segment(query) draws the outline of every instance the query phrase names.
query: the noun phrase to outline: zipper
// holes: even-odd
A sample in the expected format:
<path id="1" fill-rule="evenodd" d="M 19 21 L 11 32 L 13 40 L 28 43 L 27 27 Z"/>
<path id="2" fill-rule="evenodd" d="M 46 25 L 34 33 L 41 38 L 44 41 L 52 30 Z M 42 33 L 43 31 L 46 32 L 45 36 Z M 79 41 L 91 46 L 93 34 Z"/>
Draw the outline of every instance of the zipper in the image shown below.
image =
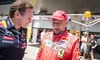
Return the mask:
<path id="1" fill-rule="evenodd" d="M 55 42 L 56 38 L 55 36 L 54 40 Z"/>
<path id="2" fill-rule="evenodd" d="M 53 45 L 54 45 L 55 39 L 56 41 L 56 36 L 55 36 L 53 41 Z M 50 58 L 50 60 L 52 59 L 52 55 L 48 58 Z M 53 51 L 50 53 L 53 54 Z M 53 47 L 53 46 L 52 46 L 52 47 Z"/>

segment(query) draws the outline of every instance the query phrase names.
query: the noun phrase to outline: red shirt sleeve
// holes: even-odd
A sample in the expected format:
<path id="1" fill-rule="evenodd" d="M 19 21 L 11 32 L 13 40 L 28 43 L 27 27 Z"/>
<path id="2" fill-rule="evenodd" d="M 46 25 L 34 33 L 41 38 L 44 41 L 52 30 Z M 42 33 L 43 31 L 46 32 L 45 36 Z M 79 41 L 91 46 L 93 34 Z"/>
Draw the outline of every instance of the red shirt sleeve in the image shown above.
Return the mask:
<path id="1" fill-rule="evenodd" d="M 78 49 L 79 39 L 77 40 L 76 41 L 73 45 L 72 50 L 72 52 L 69 58 L 69 60 L 78 60 L 78 59 L 80 55 L 80 51 Z"/>
<path id="2" fill-rule="evenodd" d="M 41 48 L 40 46 L 39 52 L 37 54 L 36 60 L 40 60 L 40 59 L 42 52 Z"/>
<path id="3" fill-rule="evenodd" d="M 42 46 L 43 44 L 44 39 L 45 41 L 46 35 L 44 35 L 44 36 L 41 40 L 41 45 L 38 53 L 37 54 L 36 60 L 40 60 L 41 54 L 42 56 L 42 51 L 44 47 Z"/>

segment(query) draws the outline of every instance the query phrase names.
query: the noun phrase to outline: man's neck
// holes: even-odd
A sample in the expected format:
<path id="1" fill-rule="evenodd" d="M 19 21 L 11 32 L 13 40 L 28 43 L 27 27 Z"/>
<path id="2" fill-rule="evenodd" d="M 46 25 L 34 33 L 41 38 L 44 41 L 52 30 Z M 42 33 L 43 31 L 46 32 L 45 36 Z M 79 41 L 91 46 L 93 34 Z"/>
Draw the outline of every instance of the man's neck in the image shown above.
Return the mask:
<path id="1" fill-rule="evenodd" d="M 10 18 L 10 20 L 12 24 L 13 25 L 14 25 L 16 30 L 19 31 L 20 26 L 18 24 L 17 20 L 13 18 Z"/>

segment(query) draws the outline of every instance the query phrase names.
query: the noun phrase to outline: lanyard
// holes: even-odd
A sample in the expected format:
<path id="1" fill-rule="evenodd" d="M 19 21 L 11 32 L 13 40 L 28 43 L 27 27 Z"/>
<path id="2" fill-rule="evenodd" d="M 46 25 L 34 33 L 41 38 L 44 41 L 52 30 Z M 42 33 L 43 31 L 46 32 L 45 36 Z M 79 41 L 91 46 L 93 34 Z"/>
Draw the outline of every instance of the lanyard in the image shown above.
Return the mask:
<path id="1" fill-rule="evenodd" d="M 24 33 L 23 28 L 22 30 L 22 34 L 16 30 L 12 29 L 12 30 L 18 34 L 22 35 L 20 36 L 23 37 Z"/>
<path id="2" fill-rule="evenodd" d="M 19 48 L 19 35 L 21 33 L 13 29 L 12 30 L 17 33 L 17 38 L 18 46 Z"/>
<path id="3" fill-rule="evenodd" d="M 16 34 L 17 32 L 17 36 L 18 48 L 19 46 L 19 38 L 20 40 L 19 36 L 20 34 L 22 38 L 24 33 L 23 28 L 22 31 L 22 35 L 19 31 L 12 29 Z"/>
<path id="4" fill-rule="evenodd" d="M 18 44 L 18 48 L 19 46 L 19 35 L 17 35 L 18 40 L 17 38 Z"/>
<path id="5" fill-rule="evenodd" d="M 12 29 L 12 30 L 18 34 L 22 34 L 16 30 Z"/>

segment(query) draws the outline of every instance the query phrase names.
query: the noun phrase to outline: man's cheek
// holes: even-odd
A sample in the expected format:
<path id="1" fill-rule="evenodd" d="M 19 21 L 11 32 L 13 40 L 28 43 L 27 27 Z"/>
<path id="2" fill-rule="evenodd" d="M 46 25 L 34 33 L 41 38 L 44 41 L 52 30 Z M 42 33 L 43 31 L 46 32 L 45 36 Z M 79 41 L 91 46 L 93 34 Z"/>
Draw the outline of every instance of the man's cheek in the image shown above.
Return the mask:
<path id="1" fill-rule="evenodd" d="M 55 27 L 53 27 L 53 30 L 55 30 Z"/>

